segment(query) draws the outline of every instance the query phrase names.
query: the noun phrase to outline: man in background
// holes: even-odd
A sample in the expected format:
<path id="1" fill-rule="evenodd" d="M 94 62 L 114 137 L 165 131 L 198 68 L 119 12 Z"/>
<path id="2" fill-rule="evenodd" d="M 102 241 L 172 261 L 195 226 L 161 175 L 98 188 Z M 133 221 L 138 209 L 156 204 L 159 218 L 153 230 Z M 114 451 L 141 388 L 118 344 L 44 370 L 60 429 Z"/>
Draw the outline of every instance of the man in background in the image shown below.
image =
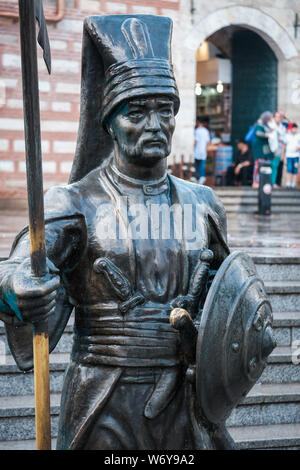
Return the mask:
<path id="1" fill-rule="evenodd" d="M 203 118 L 197 116 L 195 132 L 194 157 L 195 161 L 196 177 L 199 184 L 204 184 L 206 180 L 205 171 L 206 162 L 207 156 L 207 146 L 210 141 L 210 135 L 208 130 L 206 126 L 207 126 L 208 122 Z"/>
<path id="2" fill-rule="evenodd" d="M 237 143 L 238 151 L 238 155 L 236 161 L 228 168 L 226 176 L 226 182 L 227 186 L 233 186 L 236 184 L 242 184 L 242 186 L 246 186 L 252 184 L 253 162 L 253 156 L 248 143 L 242 140 Z"/>

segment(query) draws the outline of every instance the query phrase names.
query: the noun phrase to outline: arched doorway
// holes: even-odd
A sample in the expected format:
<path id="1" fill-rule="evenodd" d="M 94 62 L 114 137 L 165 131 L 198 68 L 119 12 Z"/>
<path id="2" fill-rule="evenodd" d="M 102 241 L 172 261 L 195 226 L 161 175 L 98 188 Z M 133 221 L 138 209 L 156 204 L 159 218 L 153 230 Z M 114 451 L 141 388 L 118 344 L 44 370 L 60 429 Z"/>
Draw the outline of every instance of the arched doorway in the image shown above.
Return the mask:
<path id="1" fill-rule="evenodd" d="M 197 64 L 195 93 L 196 97 L 196 114 L 209 119 L 211 131 L 217 137 L 230 141 L 234 145 L 238 139 L 243 139 L 249 128 L 265 110 L 276 111 L 278 103 L 278 60 L 274 52 L 264 39 L 253 31 L 243 27 L 235 26 L 229 26 L 216 32 L 203 42 L 197 51 Z"/>
<path id="2" fill-rule="evenodd" d="M 195 51 L 202 42 L 221 29 L 232 26 L 237 26 L 246 28 L 255 32 L 261 36 L 268 44 L 274 52 L 279 60 L 288 60 L 298 56 L 298 52 L 296 46 L 286 30 L 271 16 L 256 8 L 235 5 L 233 6 L 219 9 L 202 18 L 202 19 L 194 24 L 189 33 L 185 39 L 184 44 L 185 48 Z"/>
<path id="3" fill-rule="evenodd" d="M 242 29 L 235 31 L 232 37 L 232 107 L 231 140 L 234 145 L 237 140 L 245 137 L 250 125 L 254 123 L 263 112 L 267 110 L 275 112 L 278 106 L 278 61 L 276 55 L 264 39 L 251 30 Z"/>

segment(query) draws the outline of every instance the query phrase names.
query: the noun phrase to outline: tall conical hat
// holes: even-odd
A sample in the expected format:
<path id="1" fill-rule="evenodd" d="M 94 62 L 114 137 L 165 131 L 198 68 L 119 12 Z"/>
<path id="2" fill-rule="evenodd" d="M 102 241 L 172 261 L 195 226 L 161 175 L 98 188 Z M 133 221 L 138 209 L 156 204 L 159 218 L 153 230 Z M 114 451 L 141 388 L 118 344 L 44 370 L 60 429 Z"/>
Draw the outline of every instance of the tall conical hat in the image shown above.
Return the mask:
<path id="1" fill-rule="evenodd" d="M 113 145 L 112 140 L 106 130 L 106 124 L 108 119 L 121 103 L 129 99 L 152 95 L 170 96 L 174 101 L 176 114 L 179 108 L 179 98 L 171 61 L 171 49 L 172 23 L 171 19 L 165 17 L 149 15 L 109 15 L 88 17 L 84 22 L 82 58 L 82 76 L 80 121 L 76 152 L 70 178 L 70 183 L 79 180 L 89 172 L 103 163 L 112 152 Z"/>

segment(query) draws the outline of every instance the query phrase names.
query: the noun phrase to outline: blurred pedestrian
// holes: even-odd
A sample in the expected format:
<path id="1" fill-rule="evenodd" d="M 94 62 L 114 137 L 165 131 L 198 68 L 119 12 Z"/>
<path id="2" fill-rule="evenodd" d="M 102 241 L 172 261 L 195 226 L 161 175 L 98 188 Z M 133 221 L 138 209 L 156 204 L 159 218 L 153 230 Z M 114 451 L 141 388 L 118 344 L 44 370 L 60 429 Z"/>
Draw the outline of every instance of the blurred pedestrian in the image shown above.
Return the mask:
<path id="1" fill-rule="evenodd" d="M 259 168 L 261 163 L 268 162 L 272 160 L 274 156 L 270 148 L 269 141 L 269 137 L 271 136 L 272 130 L 269 126 L 270 122 L 273 118 L 273 114 L 269 111 L 265 111 L 260 117 L 255 127 L 255 134 L 254 138 L 252 142 L 252 148 L 254 160 L 253 185 L 252 183 L 253 188 L 259 188 Z"/>
<path id="2" fill-rule="evenodd" d="M 282 183 L 283 172 L 284 166 L 284 155 L 282 154 L 280 163 L 279 164 L 277 172 L 276 185 L 279 187 L 281 187 Z M 285 137 L 288 128 L 290 124 L 290 119 L 287 117 L 285 112 L 281 110 L 277 111 L 280 113 L 282 121 L 282 125 L 284 126 L 285 130 Z"/>
<path id="3" fill-rule="evenodd" d="M 280 186 L 276 183 L 277 179 L 279 166 L 282 159 L 284 142 L 285 144 L 286 129 L 282 122 L 283 120 L 283 113 L 279 111 L 276 111 L 272 119 L 268 124 L 270 128 L 274 131 L 269 135 L 269 142 L 270 148 L 274 155 L 274 157 L 271 161 L 272 174 L 271 175 L 271 185 L 276 188 Z"/>
<path id="4" fill-rule="evenodd" d="M 284 152 L 286 160 L 287 169 L 286 180 L 286 188 L 296 188 L 298 171 L 299 160 L 300 152 L 300 134 L 298 128 L 298 124 L 294 123 L 291 128 L 290 132 L 287 133 L 286 138 L 286 142 L 284 146 Z"/>
<path id="5" fill-rule="evenodd" d="M 207 146 L 210 141 L 210 135 L 208 130 L 205 124 L 207 121 L 203 118 L 197 116 L 195 132 L 194 135 L 195 140 L 194 147 L 194 153 L 196 176 L 197 180 L 199 184 L 204 184 L 206 180 L 206 175 L 205 170 L 207 155 Z"/>
<path id="6" fill-rule="evenodd" d="M 253 157 L 251 149 L 249 147 L 249 143 L 244 140 L 240 140 L 237 145 L 238 149 L 238 154 L 236 160 L 228 169 L 226 175 L 226 183 L 228 186 L 232 186 L 236 184 L 241 184 L 242 186 L 246 186 L 252 184 L 253 168 Z"/>

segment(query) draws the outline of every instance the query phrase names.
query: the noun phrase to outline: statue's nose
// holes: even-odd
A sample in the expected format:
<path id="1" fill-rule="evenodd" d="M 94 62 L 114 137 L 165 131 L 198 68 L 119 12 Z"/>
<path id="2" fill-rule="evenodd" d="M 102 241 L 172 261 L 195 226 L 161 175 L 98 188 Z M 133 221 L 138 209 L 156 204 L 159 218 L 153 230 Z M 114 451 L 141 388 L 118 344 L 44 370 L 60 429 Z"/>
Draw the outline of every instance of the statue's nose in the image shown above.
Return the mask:
<path id="1" fill-rule="evenodd" d="M 149 131 L 156 132 L 160 130 L 160 124 L 158 116 L 156 112 L 155 111 L 151 111 L 149 114 L 149 115 L 146 126 L 146 130 Z"/>
<path id="2" fill-rule="evenodd" d="M 271 326 L 268 326 L 265 331 L 264 333 L 262 345 L 262 356 L 263 358 L 267 358 L 271 353 L 274 349 L 276 347 L 277 343 L 272 330 Z"/>

